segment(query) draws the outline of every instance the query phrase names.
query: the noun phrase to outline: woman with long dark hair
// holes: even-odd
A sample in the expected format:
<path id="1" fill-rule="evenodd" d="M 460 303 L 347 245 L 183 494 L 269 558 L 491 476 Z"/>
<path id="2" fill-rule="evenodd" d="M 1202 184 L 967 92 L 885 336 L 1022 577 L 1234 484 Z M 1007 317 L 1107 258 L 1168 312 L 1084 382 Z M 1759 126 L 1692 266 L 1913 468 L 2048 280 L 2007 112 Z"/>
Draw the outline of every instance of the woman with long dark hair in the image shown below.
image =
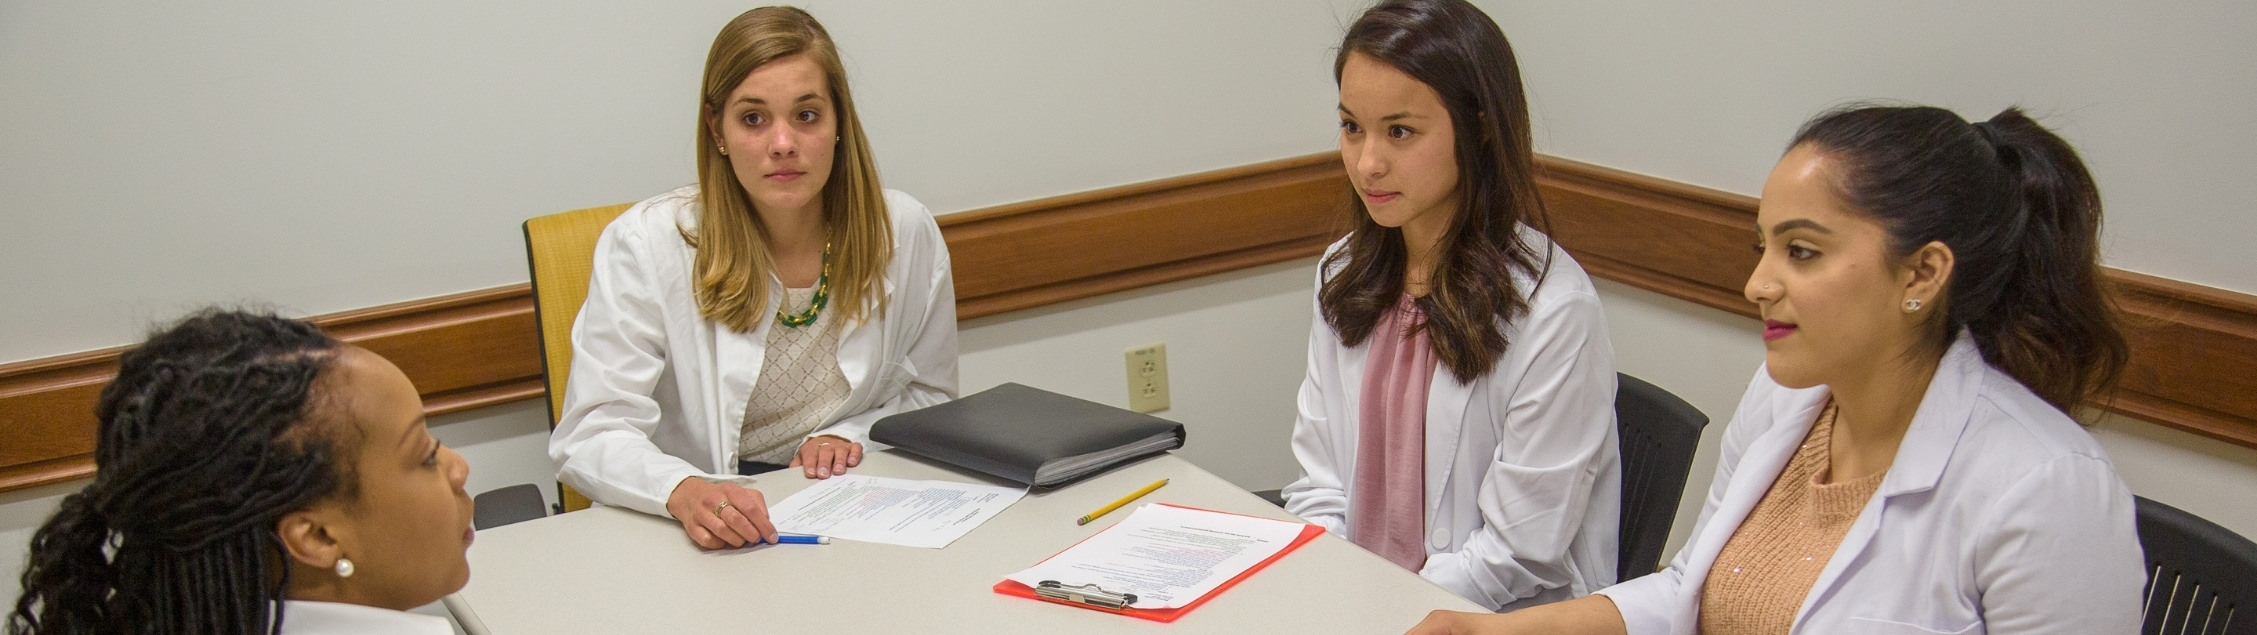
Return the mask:
<path id="1" fill-rule="evenodd" d="M 2067 143 L 2014 108 L 1975 124 L 1936 107 L 1865 106 L 1832 111 L 1805 124 L 1765 184 L 1757 218 L 1762 259 L 1744 290 L 1764 316 L 1767 357 L 1725 433 L 1721 458 L 1693 537 L 1666 570 L 1601 591 L 1601 596 L 1501 617 L 1436 612 L 1415 633 L 2128 633 L 2137 631 L 2143 572 L 2130 495 L 2099 446 L 2068 413 L 2110 385 L 2128 355 L 2101 286 L 2097 250 L 2101 197 L 2080 158 Z"/>
<path id="2" fill-rule="evenodd" d="M 451 633 L 446 619 L 403 612 L 438 600 L 467 583 L 472 503 L 463 486 L 469 470 L 463 459 L 428 435 L 418 394 L 401 371 L 374 353 L 337 342 L 305 322 L 238 312 L 207 312 L 187 318 L 122 355 L 118 376 L 103 392 L 97 407 L 96 477 L 86 488 L 69 496 L 34 536 L 20 597 L 6 629 L 17 634 L 114 633 L 232 634 L 352 632 Z"/>
<path id="3" fill-rule="evenodd" d="M 946 246 L 930 210 L 903 192 L 883 189 L 836 44 L 812 15 L 794 7 L 774 6 L 747 10 L 722 28 L 709 51 L 696 114 L 698 183 L 652 197 L 630 208 L 606 228 L 596 246 L 588 295 L 574 325 L 570 379 L 548 450 L 563 481 L 596 501 L 674 518 L 693 542 L 708 549 L 776 540 L 762 493 L 737 482 L 739 476 L 796 467 L 806 478 L 828 478 L 859 465 L 870 425 L 884 415 L 948 401 L 957 391 L 957 337 L 953 280 Z"/>
<path id="4" fill-rule="evenodd" d="M 1576 262 L 1538 230 L 1544 210 L 1536 191 L 1528 112 L 1512 50 L 1494 20 L 1462 0 L 1388 0 L 1369 10 L 1350 26 L 1336 58 L 1342 157 L 1358 198 L 1349 210 L 1352 231 L 1329 249 L 1321 264 L 1307 372 L 1291 444 L 1303 476 L 1285 489 L 1287 509 L 1485 607 L 1511 609 L 1583 596 L 1614 581 L 1620 491 L 1613 405 L 1613 354 L 1595 288 Z"/>

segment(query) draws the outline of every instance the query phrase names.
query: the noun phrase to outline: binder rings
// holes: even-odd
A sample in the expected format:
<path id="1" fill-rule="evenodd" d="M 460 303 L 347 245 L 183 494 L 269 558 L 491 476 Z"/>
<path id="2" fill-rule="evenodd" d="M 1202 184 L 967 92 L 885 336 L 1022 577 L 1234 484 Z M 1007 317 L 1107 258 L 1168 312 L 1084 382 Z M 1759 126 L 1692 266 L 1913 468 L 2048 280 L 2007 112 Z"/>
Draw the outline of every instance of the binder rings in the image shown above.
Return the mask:
<path id="1" fill-rule="evenodd" d="M 1267 558 L 1241 572 L 1216 588 L 1179 608 L 1164 609 L 1116 608 L 1108 604 L 1122 603 L 1117 595 L 1104 593 L 1100 590 L 1092 589 L 1088 597 L 1070 598 L 1068 593 L 1076 587 L 1066 585 L 1040 590 L 1010 579 L 1003 580 L 991 588 L 997 593 L 1166 623 L 1173 622 L 1326 532 L 1320 525 L 1305 524 L 1299 534 L 1287 545 Z M 1162 503 L 1156 504 L 1215 513 L 1227 513 Z M 1126 595 L 1127 601 L 1133 602 L 1134 595 Z"/>
<path id="2" fill-rule="evenodd" d="M 1056 486 L 1136 458 L 1181 447 L 1186 435 L 1180 423 L 1013 383 L 1007 383 L 957 400 L 881 418 L 870 430 L 870 440 L 950 464 L 1038 487 Z"/>

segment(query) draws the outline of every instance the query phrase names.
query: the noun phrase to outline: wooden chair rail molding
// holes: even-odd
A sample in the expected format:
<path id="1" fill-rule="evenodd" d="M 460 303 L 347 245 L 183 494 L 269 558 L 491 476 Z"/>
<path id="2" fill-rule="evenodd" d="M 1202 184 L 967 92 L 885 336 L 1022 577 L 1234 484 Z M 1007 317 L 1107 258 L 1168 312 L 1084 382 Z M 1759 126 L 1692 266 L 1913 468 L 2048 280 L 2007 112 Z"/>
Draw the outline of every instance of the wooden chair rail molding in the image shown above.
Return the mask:
<path id="1" fill-rule="evenodd" d="M 1336 214 L 1349 194 L 1334 152 L 947 215 L 938 219 L 954 260 L 960 318 L 973 318 L 1318 254 L 1338 229 Z M 1754 265 L 1753 198 L 1545 156 L 1539 182 L 1550 208 L 1554 236 L 1594 275 L 1750 317 L 1753 308 L 1740 297 L 1741 284 Z M 2257 449 L 2257 297 L 2113 269 L 2108 274 L 2131 324 L 2134 358 L 2115 397 L 2102 408 Z M 541 396 L 540 362 L 529 285 L 520 284 L 318 317 L 313 320 L 341 338 L 383 354 L 402 367 L 423 395 L 429 415 L 454 412 Z M 119 348 L 0 365 L 0 492 L 90 476 L 94 437 L 93 402 L 114 371 Z"/>
<path id="2" fill-rule="evenodd" d="M 1756 199 L 1552 157 L 1542 157 L 1540 183 L 1552 217 L 1554 236 L 1594 275 L 1750 317 L 1758 317 L 1740 289 L 1754 267 Z M 2108 268 L 2105 273 L 2124 315 L 2133 354 L 2114 395 L 2091 404 L 2103 409 L 2257 449 L 2257 296 Z"/>
<path id="3" fill-rule="evenodd" d="M 509 286 L 320 316 L 311 320 L 338 338 L 379 353 L 398 365 L 421 393 L 428 416 L 543 396 L 540 361 L 529 284 Z M 0 366 L 0 492 L 86 477 L 92 474 L 95 436 L 94 406 L 101 390 L 114 375 L 121 347 Z"/>

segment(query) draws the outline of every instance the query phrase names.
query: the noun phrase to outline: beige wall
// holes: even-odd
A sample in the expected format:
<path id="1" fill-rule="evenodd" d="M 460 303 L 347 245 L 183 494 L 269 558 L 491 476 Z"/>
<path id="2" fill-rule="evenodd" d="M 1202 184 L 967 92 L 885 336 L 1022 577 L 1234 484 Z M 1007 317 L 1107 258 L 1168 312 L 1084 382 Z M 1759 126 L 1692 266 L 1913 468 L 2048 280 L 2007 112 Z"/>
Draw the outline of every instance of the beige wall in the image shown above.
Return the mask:
<path id="1" fill-rule="evenodd" d="M 705 52 L 721 23 L 759 2 L 453 2 L 313 3 L 267 0 L 202 3 L 9 0 L 0 11 L 0 209 L 9 230 L 1 233 L 0 363 L 118 345 L 134 340 L 146 324 L 215 301 L 265 301 L 295 313 L 318 314 L 521 282 L 527 277 L 518 223 L 534 215 L 639 199 L 690 182 L 697 85 Z M 1316 152 L 1329 147 L 1332 131 L 1328 46 L 1341 22 L 1329 4 L 1236 0 L 870 2 L 825 0 L 807 3 L 839 41 L 885 181 L 944 213 Z"/>
<path id="2" fill-rule="evenodd" d="M 1827 107 L 1858 99 L 1903 100 L 1952 108 L 1967 116 L 1985 119 L 2007 105 L 2020 104 L 2076 144 L 2101 184 L 2107 210 L 2104 259 L 2114 267 L 2248 293 L 2257 293 L 2257 272 L 2245 250 L 2257 233 L 2250 211 L 2257 183 L 2246 175 L 2257 162 L 2257 120 L 2248 116 L 2257 87 L 2257 3 L 2157 3 L 2134 0 L 1814 2 L 1747 0 L 1700 2 L 1511 2 L 1475 0 L 1500 22 L 1520 57 L 1537 123 L 1539 152 L 1752 195 L 1799 123 Z"/>

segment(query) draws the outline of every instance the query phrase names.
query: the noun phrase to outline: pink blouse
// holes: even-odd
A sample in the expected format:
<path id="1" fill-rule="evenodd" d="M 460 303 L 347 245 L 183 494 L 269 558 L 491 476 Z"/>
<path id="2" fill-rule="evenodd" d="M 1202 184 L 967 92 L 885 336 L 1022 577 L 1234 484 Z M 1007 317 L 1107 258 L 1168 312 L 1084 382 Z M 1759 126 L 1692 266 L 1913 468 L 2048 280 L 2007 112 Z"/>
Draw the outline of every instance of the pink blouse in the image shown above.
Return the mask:
<path id="1" fill-rule="evenodd" d="M 1424 540 L 1425 410 L 1436 359 L 1425 330 L 1410 331 L 1425 320 L 1413 297 L 1404 294 L 1395 308 L 1383 315 L 1372 331 L 1360 396 L 1357 464 L 1351 487 L 1347 530 L 1353 542 L 1409 570 L 1421 571 L 1426 557 Z"/>

